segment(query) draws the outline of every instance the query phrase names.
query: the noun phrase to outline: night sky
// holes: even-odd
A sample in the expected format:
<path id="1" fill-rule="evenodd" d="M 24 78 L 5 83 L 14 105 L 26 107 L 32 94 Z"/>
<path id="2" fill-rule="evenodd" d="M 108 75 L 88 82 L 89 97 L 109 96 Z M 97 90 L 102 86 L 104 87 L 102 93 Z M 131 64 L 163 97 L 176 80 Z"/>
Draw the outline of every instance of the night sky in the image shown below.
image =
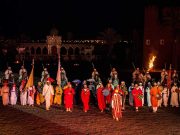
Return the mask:
<path id="1" fill-rule="evenodd" d="M 0 14 L 1 18 L 0 23 L 0 34 L 9 37 L 16 37 L 21 34 L 25 34 L 33 38 L 45 38 L 46 35 L 49 34 L 51 28 L 56 27 L 61 35 L 66 36 L 67 32 L 72 32 L 75 38 L 90 38 L 97 37 L 102 30 L 103 32 L 105 28 L 110 27 L 114 28 L 117 32 L 121 33 L 125 33 L 130 31 L 135 28 L 142 28 L 143 22 L 143 7 L 144 3 L 140 0 L 118 0 L 114 1 L 112 0 L 108 1 L 102 0 L 49 0 L 0 0 Z"/>

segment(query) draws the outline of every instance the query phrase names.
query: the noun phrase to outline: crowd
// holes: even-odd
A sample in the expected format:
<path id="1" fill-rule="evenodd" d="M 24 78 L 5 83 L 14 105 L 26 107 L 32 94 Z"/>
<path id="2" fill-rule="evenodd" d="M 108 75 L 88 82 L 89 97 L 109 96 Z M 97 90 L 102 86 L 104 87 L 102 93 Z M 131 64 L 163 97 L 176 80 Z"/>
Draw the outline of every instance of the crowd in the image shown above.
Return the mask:
<path id="1" fill-rule="evenodd" d="M 4 73 L 3 85 L 0 89 L 0 96 L 2 96 L 2 101 L 3 105 L 9 105 L 7 104 L 16 105 L 18 100 L 23 107 L 25 105 L 34 106 L 34 104 L 39 105 L 45 104 L 46 111 L 50 109 L 51 105 L 56 104 L 60 106 L 64 105 L 66 112 L 73 112 L 73 105 L 78 105 L 83 104 L 83 111 L 87 112 L 90 108 L 89 104 L 93 104 L 93 105 L 98 107 L 101 112 L 108 111 L 112 111 L 112 115 L 114 119 L 118 121 L 122 117 L 122 113 L 126 108 L 127 103 L 134 108 L 137 113 L 140 107 L 145 106 L 152 108 L 152 112 L 157 112 L 158 107 L 171 105 L 173 107 L 179 107 L 180 91 L 178 75 L 176 70 L 168 72 L 164 69 L 161 71 L 160 78 L 157 82 L 153 79 L 148 71 L 144 74 L 137 68 L 132 74 L 132 81 L 131 85 L 127 88 L 125 81 L 119 81 L 118 77 L 118 73 L 115 68 L 112 68 L 110 75 L 108 79 L 107 84 L 104 85 L 101 80 L 100 75 L 94 67 L 91 78 L 88 79 L 81 82 L 81 81 L 77 79 L 72 81 L 73 82 L 68 82 L 68 79 L 66 75 L 66 71 L 61 66 L 60 71 L 60 76 L 61 78 L 60 83 L 56 84 L 54 79 L 51 78 L 46 67 L 42 72 L 41 78 L 37 86 L 26 87 L 26 85 L 28 78 L 27 70 L 22 66 L 19 72 L 19 84 L 16 84 L 13 80 L 13 73 L 10 66 Z"/>

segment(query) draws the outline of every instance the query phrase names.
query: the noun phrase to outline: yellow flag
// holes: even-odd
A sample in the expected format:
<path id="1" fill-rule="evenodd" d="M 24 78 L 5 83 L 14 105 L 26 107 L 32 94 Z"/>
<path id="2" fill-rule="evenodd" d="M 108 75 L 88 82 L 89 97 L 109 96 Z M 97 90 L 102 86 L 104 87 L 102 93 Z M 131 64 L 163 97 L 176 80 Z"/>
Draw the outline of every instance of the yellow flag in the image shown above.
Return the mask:
<path id="1" fill-rule="evenodd" d="M 25 87 L 25 91 L 28 87 L 30 87 L 34 85 L 34 60 L 33 63 L 31 73 Z"/>

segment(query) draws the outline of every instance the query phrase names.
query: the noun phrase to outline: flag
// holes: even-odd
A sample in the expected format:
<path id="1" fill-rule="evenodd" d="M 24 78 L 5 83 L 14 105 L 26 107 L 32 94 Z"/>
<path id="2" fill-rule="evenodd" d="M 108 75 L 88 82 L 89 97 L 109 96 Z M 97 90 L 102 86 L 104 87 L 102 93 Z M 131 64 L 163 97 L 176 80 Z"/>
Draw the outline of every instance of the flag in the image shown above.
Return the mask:
<path id="1" fill-rule="evenodd" d="M 171 65 L 170 63 L 170 67 L 168 73 L 168 75 L 167 86 L 170 90 L 171 86 Z"/>
<path id="2" fill-rule="evenodd" d="M 61 76 L 60 71 L 61 73 L 60 69 L 60 65 L 61 67 L 60 62 L 60 56 L 58 59 L 58 67 L 56 79 L 58 85 L 62 84 L 61 83 Z"/>
<path id="3" fill-rule="evenodd" d="M 25 87 L 25 90 L 30 87 L 34 85 L 34 60 L 33 58 L 32 69 L 30 75 Z"/>

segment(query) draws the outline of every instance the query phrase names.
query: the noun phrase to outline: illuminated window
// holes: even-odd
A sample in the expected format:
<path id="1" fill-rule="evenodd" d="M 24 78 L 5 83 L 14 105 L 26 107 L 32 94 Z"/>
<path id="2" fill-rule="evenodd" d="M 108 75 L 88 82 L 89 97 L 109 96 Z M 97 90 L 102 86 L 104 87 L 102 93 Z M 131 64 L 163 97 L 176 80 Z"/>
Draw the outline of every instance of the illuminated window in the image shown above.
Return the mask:
<path id="1" fill-rule="evenodd" d="M 164 45 L 164 39 L 160 39 L 160 45 Z"/>
<path id="2" fill-rule="evenodd" d="M 146 45 L 150 45 L 150 40 L 148 38 L 146 41 Z"/>

